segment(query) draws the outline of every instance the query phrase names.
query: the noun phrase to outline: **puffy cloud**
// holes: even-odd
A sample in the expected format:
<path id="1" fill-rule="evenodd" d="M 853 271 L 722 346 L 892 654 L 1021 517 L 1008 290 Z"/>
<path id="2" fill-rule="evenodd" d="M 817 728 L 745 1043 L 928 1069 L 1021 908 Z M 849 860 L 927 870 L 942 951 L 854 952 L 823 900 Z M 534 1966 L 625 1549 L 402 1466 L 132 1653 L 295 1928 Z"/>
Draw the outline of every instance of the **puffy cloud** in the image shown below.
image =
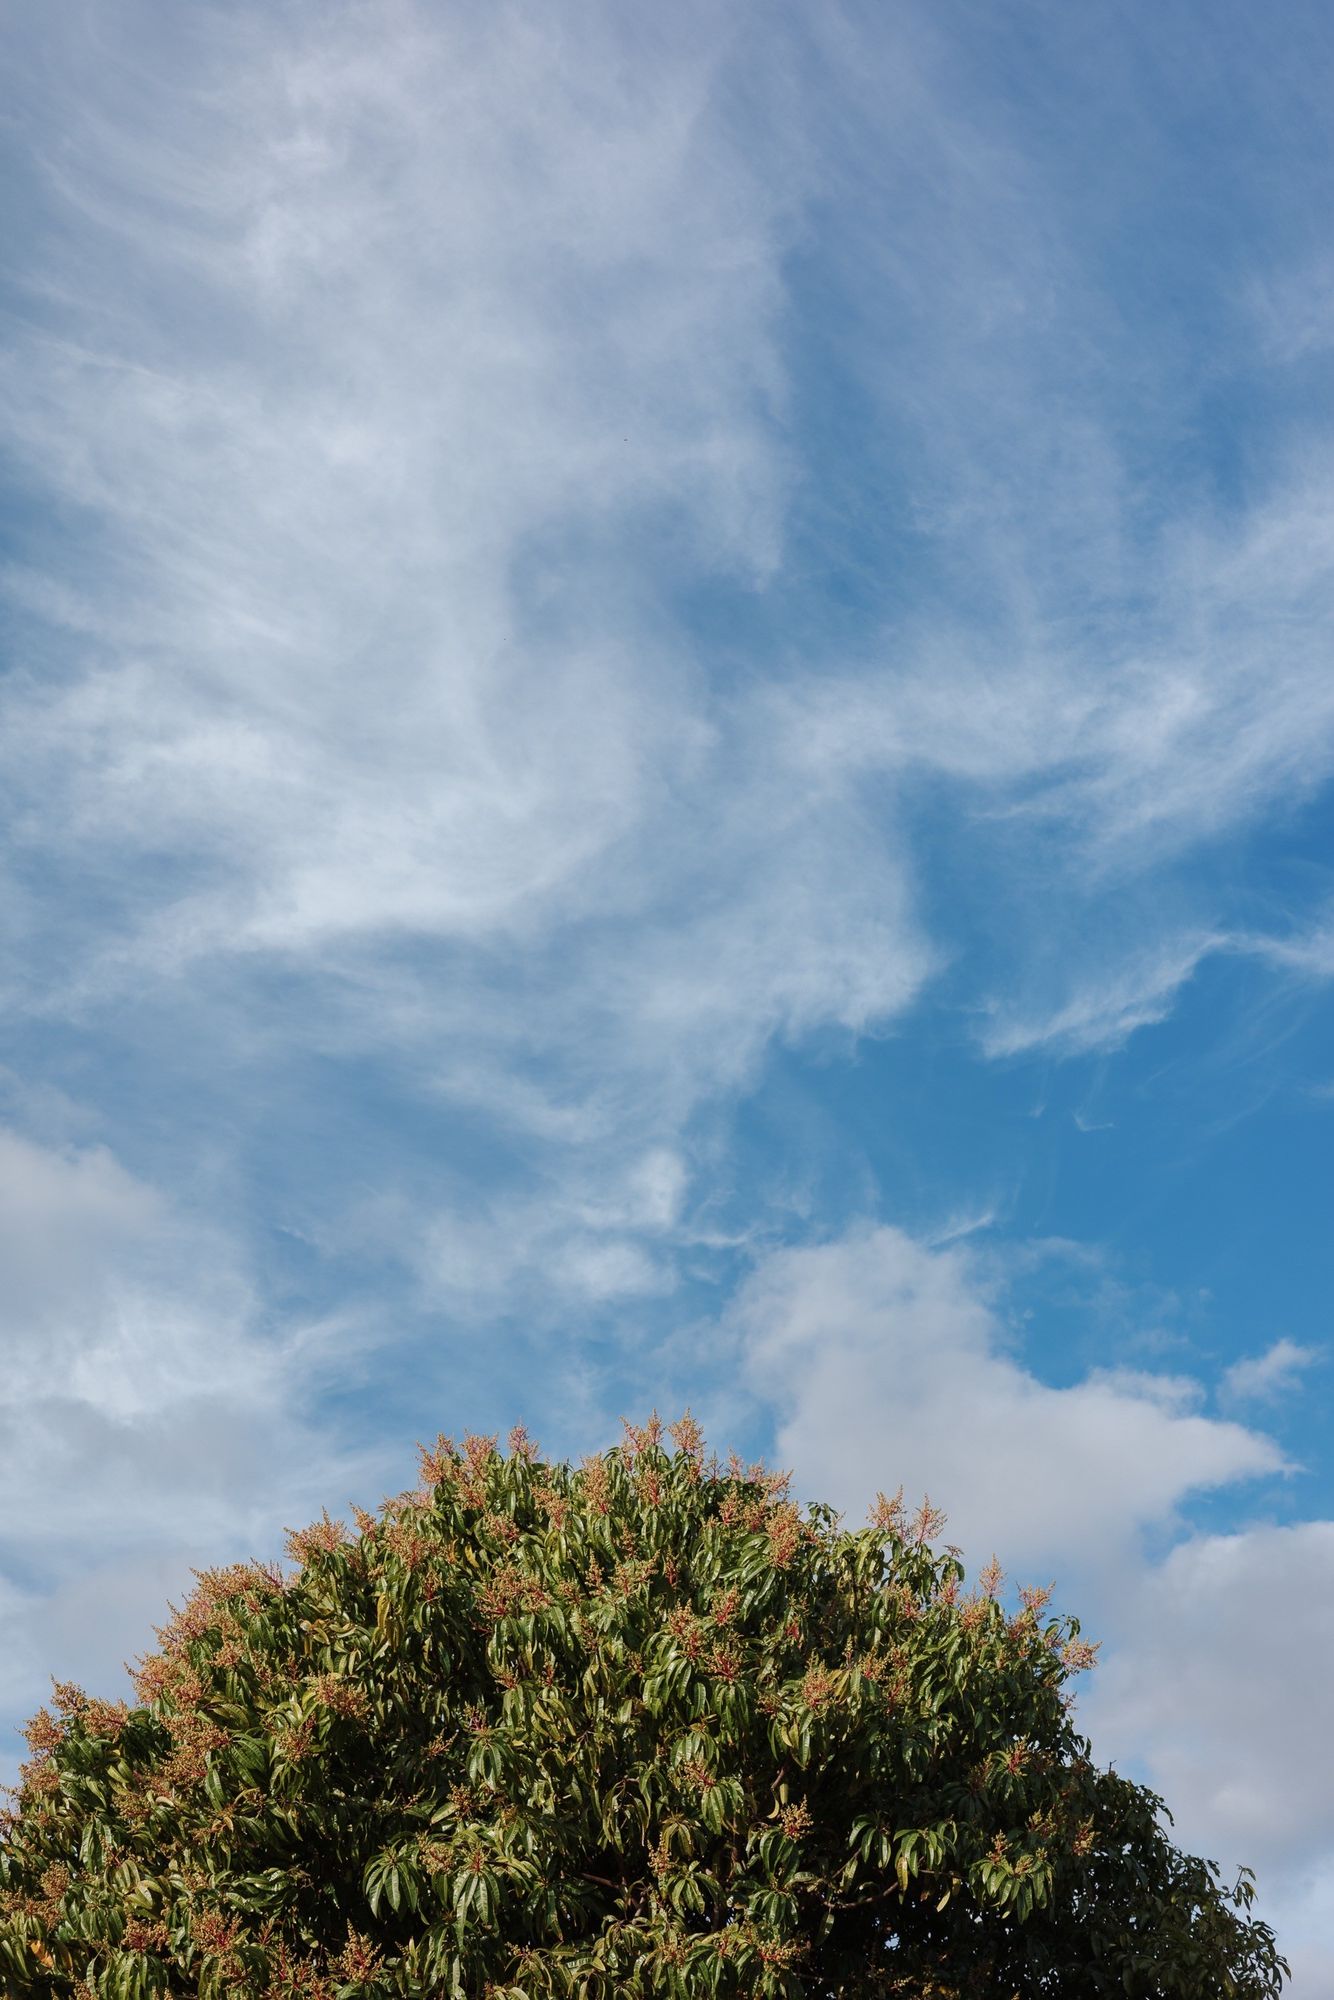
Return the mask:
<path id="1" fill-rule="evenodd" d="M 1281 1469 L 1283 1458 L 1269 1438 L 1236 1424 L 1197 1413 L 1198 1384 L 1155 1374 L 1095 1372 L 1066 1388 L 1045 1384 L 1010 1348 L 1003 1325 L 966 1249 L 925 1247 L 895 1228 L 870 1228 L 820 1247 L 777 1251 L 766 1258 L 743 1288 L 730 1317 L 753 1389 L 775 1412 L 779 1454 L 811 1490 L 860 1515 L 876 1490 L 904 1483 L 910 1493 L 930 1492 L 949 1512 L 949 1534 L 976 1564 L 993 1552 L 1031 1574 L 1056 1566 L 1085 1575 L 1120 1569 L 1137 1556 L 1142 1532 L 1170 1524 L 1188 1496 Z"/>
<path id="2" fill-rule="evenodd" d="M 1334 1805 L 1327 1780 L 1327 1747 L 1334 1739 L 1334 1689 L 1328 1665 L 1334 1646 L 1334 1521 L 1319 1520 L 1188 1539 L 1128 1586 L 1117 1613 L 1116 1633 L 1080 1709 L 1100 1754 L 1144 1768 L 1175 1814 L 1177 1837 L 1231 1869 L 1243 1861 L 1258 1872 L 1265 1909 L 1294 1964 L 1294 1990 L 1308 2000 L 1334 1993 L 1334 1959 L 1329 1948 L 1334 1900 Z"/>
<path id="3" fill-rule="evenodd" d="M 944 1538 L 959 1542 L 974 1569 L 994 1550 L 1023 1578 L 1056 1582 L 1061 1607 L 1096 1611 L 1096 1634 L 1104 1641 L 1099 1669 L 1081 1690 L 1079 1717 L 1100 1757 L 1128 1768 L 1165 1796 L 1184 1846 L 1259 1873 L 1262 1914 L 1275 1925 L 1303 2000 L 1334 1993 L 1328 1938 L 1334 1879 L 1334 1820 L 1322 1751 L 1334 1737 L 1329 1658 L 1334 1645 L 1334 1523 L 1321 1520 L 1188 1537 L 1157 1559 L 1147 1549 L 1180 1528 L 1180 1508 L 1191 1496 L 1281 1469 L 1281 1454 L 1260 1432 L 1201 1414 L 1202 1384 L 1191 1378 L 1106 1369 L 1060 1389 L 1043 1382 L 1013 1349 L 981 1264 L 964 1246 L 934 1247 L 881 1227 L 817 1247 L 772 1253 L 741 1292 L 731 1318 L 753 1394 L 775 1414 L 779 1458 L 796 1468 L 803 1487 L 861 1516 L 875 1490 L 904 1483 L 913 1497 L 927 1490 L 949 1513 Z M 1307 1358 L 1285 1341 L 1231 1371 L 1234 1393 L 1264 1397 Z"/>
<path id="4" fill-rule="evenodd" d="M 1089 1715 L 1105 1753 L 1145 1759 L 1157 1774 L 1184 1836 L 1226 1842 L 1230 1857 L 1264 1863 L 1272 1880 L 1326 1849 L 1334 1861 L 1334 1809 L 1321 1758 L 1312 1751 L 1334 1739 L 1334 1693 L 1327 1667 L 1334 1640 L 1334 1521 L 1311 1521 L 1188 1539 L 1145 1573 L 1123 1603 L 1117 1640 L 1089 1698 Z"/>

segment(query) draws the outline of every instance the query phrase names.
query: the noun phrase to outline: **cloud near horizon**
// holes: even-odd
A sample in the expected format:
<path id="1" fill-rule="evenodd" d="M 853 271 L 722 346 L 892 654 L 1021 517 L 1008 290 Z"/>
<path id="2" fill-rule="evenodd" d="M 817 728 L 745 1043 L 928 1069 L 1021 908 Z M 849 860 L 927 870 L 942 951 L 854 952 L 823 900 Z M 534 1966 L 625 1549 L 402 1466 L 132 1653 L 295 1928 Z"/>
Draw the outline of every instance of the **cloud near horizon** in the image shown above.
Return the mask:
<path id="1" fill-rule="evenodd" d="M 1030 1368 L 1002 1311 L 1003 1289 L 996 1271 L 970 1244 L 937 1248 L 883 1226 L 814 1247 L 774 1251 L 744 1284 L 728 1315 L 752 1392 L 774 1411 L 778 1459 L 799 1468 L 803 1485 L 862 1519 L 870 1496 L 890 1482 L 945 1506 L 942 1539 L 959 1545 L 972 1575 L 995 1553 L 1019 1583 L 1058 1581 L 1057 1609 L 1077 1611 L 1106 1650 L 1078 1708 L 1098 1755 L 1143 1775 L 1169 1801 L 1180 1841 L 1234 1869 L 1242 1861 L 1258 1869 L 1297 1953 L 1301 1990 L 1318 1991 L 1331 1970 L 1325 1925 L 1334 1875 L 1334 1821 L 1317 1746 L 1334 1736 L 1334 1708 L 1326 1666 L 1334 1617 L 1334 1520 L 1254 1525 L 1225 1536 L 1183 1532 L 1189 1501 L 1212 1489 L 1249 1487 L 1289 1468 L 1271 1437 L 1204 1411 L 1205 1385 L 1191 1375 L 1097 1370 L 1060 1388 L 1044 1383 Z M 1259 1391 L 1275 1386 L 1288 1357 L 1279 1344 L 1258 1362 L 1236 1365 L 1223 1386 L 1232 1397 L 1249 1364 Z M 1068 1579 L 1079 1576 L 1081 1599 L 1068 1601 Z"/>

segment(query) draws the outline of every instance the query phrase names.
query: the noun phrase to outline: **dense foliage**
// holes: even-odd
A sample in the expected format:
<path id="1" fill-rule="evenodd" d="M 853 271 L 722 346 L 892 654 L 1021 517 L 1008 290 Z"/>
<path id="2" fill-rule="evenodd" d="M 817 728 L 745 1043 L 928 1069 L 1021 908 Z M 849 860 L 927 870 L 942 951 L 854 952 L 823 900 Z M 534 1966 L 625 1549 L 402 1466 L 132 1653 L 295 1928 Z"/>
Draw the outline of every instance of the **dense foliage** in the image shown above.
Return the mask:
<path id="1" fill-rule="evenodd" d="M 847 1533 L 826 1508 L 799 1509 L 763 1469 L 708 1463 L 688 1418 L 668 1451 L 656 1422 L 580 1468 L 541 1464 L 518 1432 L 504 1456 L 485 1438 L 423 1453 L 423 1485 L 346 1530 L 328 1519 L 290 1538 L 295 1574 L 250 1564 L 204 1575 L 137 1675 L 138 1707 L 95 1700 L 67 1686 L 31 1727 L 29 1763 L 0 1847 L 0 1991 L 13 1996 L 306 1996 L 797 1996 L 1269 1996 L 1284 1971 L 1267 1928 L 1249 1918 L 1249 1880 L 1227 1892 L 1210 1866 L 1175 1852 L 1150 1793 L 1094 1766 L 1070 1719 L 1067 1681 L 1093 1651 L 1031 1591 L 1006 1610 L 994 1570 L 968 1593 L 954 1552 L 933 1550 L 940 1517 L 881 1501 L 869 1528 Z"/>

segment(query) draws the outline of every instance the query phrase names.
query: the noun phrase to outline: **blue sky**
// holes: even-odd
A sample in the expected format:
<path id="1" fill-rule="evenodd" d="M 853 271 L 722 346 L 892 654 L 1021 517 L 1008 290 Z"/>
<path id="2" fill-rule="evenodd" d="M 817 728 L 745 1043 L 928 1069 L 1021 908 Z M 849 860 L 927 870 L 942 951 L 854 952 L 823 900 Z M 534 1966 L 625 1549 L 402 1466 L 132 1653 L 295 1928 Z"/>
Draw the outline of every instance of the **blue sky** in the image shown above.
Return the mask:
<path id="1" fill-rule="evenodd" d="M 110 1690 L 192 1563 L 278 1549 L 284 1524 L 403 1485 L 417 1436 L 525 1421 L 553 1453 L 609 1443 L 620 1415 L 692 1404 L 713 1437 L 790 1463 L 802 1490 L 860 1513 L 878 1487 L 929 1488 L 970 1557 L 1046 1582 L 1105 1642 L 1081 1709 L 1101 1754 L 1153 1779 L 1191 1846 L 1257 1867 L 1306 2000 L 1334 1995 L 1334 1811 L 1312 1745 L 1333 1738 L 1334 1468 L 1329 1442 L 1334 1088 L 1334 143 L 1334 28 L 1318 6 L 759 6 L 63 1 L 5 26 L 1 852 L 0 1259 L 6 1274 L 2 1712 L 28 1714 L 54 1671 Z"/>

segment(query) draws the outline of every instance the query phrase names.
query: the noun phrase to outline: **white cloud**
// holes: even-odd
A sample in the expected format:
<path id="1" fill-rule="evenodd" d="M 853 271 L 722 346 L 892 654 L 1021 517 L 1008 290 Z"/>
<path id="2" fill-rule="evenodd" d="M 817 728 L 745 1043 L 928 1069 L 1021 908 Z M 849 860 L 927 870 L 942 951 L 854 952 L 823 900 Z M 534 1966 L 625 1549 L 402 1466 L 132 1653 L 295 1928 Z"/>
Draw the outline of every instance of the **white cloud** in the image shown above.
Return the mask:
<path id="1" fill-rule="evenodd" d="M 1099 1756 L 1141 1776 L 1166 1798 L 1182 1846 L 1259 1872 L 1262 1914 L 1275 1925 L 1302 2000 L 1334 1995 L 1328 1923 L 1334 1881 L 1334 1821 L 1323 1751 L 1334 1738 L 1329 1658 L 1334 1645 L 1334 1523 L 1320 1521 L 1184 1539 L 1158 1559 L 1147 1548 L 1180 1529 L 1180 1508 L 1190 1496 L 1279 1470 L 1282 1456 L 1261 1433 L 1199 1414 L 1204 1385 L 1192 1378 L 1100 1370 L 1067 1388 L 1049 1387 L 1012 1351 L 987 1283 L 965 1250 L 920 1245 L 894 1229 L 869 1229 L 817 1248 L 773 1253 L 743 1289 L 730 1319 L 753 1395 L 775 1415 L 779 1460 L 796 1469 L 802 1490 L 839 1503 L 859 1520 L 876 1489 L 926 1492 L 948 1511 L 944 1539 L 959 1542 L 974 1570 L 994 1550 L 1020 1580 L 1057 1582 L 1057 1605 L 1096 1617 L 1090 1634 L 1104 1641 L 1099 1669 L 1080 1690 L 1079 1719 Z M 1277 1349 L 1260 1386 L 1266 1388 L 1289 1360 Z"/>
<path id="2" fill-rule="evenodd" d="M 361 11 L 320 9 L 269 26 L 260 10 L 197 20 L 184 40 L 185 74 L 68 74 L 84 111 L 52 166 L 80 247 L 57 277 L 81 338 L 33 333 L 7 377 L 6 425 L 61 498 L 100 516 L 139 587 L 91 574 L 81 619 L 110 649 L 71 685 L 27 690 L 16 719 L 27 752 L 79 763 L 73 830 L 227 862 L 225 886 L 197 879 L 156 927 L 159 956 L 215 949 L 317 950 L 366 932 L 472 937 L 532 925 L 640 818 L 642 791 L 669 783 L 705 740 L 682 695 L 683 663 L 626 631 L 633 612 L 614 556 L 624 521 L 667 522 L 700 563 L 761 572 L 772 564 L 784 474 L 767 419 L 779 386 L 772 339 L 782 221 L 773 195 L 707 114 L 714 46 L 656 39 L 650 82 L 633 34 L 590 65 L 581 40 L 531 13 L 397 15 L 394 32 Z M 596 598 L 566 588 L 572 554 Z"/>
<path id="3" fill-rule="evenodd" d="M 1304 1371 L 1319 1360 L 1319 1352 L 1282 1337 L 1262 1354 L 1238 1360 L 1226 1369 L 1222 1381 L 1222 1393 L 1227 1400 L 1238 1402 L 1255 1401 L 1265 1402 L 1274 1401 L 1297 1386 Z"/>
<path id="4" fill-rule="evenodd" d="M 1281 968 L 1321 980 L 1334 979 L 1334 924 L 1327 916 L 1304 929 L 1285 936 L 1249 935 L 1236 940 L 1236 948 L 1268 961 Z"/>
<path id="5" fill-rule="evenodd" d="M 878 836 L 854 782 L 815 784 L 752 689 L 718 687 L 668 606 L 672 588 L 722 578 L 744 597 L 774 573 L 794 466 L 782 433 L 784 280 L 807 169 L 720 108 L 735 79 L 733 30 L 707 9 L 654 26 L 594 8 L 585 34 L 550 12 L 243 8 L 191 17 L 129 64 L 107 65 L 77 36 L 30 77 L 49 134 L 45 194 L 61 218 L 26 271 L 35 309 L 0 381 L 0 413 L 35 491 L 90 526 L 94 545 L 76 565 L 66 543 L 7 572 L 40 663 L 6 683 L 4 740 L 19 853 L 45 855 L 63 888 L 37 901 L 12 890 L 14 1008 L 115 1021 L 146 987 L 190 1036 L 198 1008 L 241 1052 L 291 1038 L 342 1054 L 405 1052 L 436 1089 L 548 1149 L 547 1186 L 575 1236 L 623 1196 L 626 1158 L 677 1153 L 697 1107 L 747 1083 L 769 1043 L 831 1025 L 856 1033 L 901 1011 L 934 969 L 901 850 Z M 658 1284 L 645 1249 L 574 1242 L 552 1269 L 600 1292 Z M 302 1006 L 275 1010 L 256 994 L 272 972 L 305 981 Z M 115 43 L 144 25 L 123 0 L 100 28 Z"/>
<path id="6" fill-rule="evenodd" d="M 1325 2000 L 1334 1990 L 1330 1919 L 1334 1909 L 1334 1807 L 1328 1782 L 1327 1753 L 1334 1736 L 1334 1691 L 1327 1665 L 1334 1646 L 1334 1522 L 1318 1521 L 1189 1539 L 1128 1586 L 1117 1612 L 1115 1636 L 1081 1704 L 1081 1720 L 1091 1729 L 1099 1756 L 1142 1767 L 1175 1815 L 1177 1839 L 1231 1869 L 1243 1862 L 1257 1869 L 1265 1913 L 1294 1965 L 1294 1992 L 1304 2000 Z"/>
<path id="7" fill-rule="evenodd" d="M 5 1271 L 10 1323 L 32 1330 L 25 1357 L 30 1367 L 45 1358 L 59 1369 L 63 1357 L 50 1351 L 48 1342 L 60 1326 L 75 1328 L 96 1295 L 102 1265 L 109 1251 L 129 1244 L 140 1251 L 162 1228 L 163 1210 L 158 1196 L 127 1173 L 104 1146 L 56 1151 L 33 1144 L 14 1132 L 0 1130 L 0 1261 Z M 27 1397 L 37 1385 L 30 1376 L 0 1385 L 0 1396 Z"/>
<path id="8" fill-rule="evenodd" d="M 752 1389 L 775 1414 L 780 1458 L 798 1468 L 803 1487 L 861 1515 L 876 1489 L 927 1492 L 948 1511 L 948 1532 L 975 1565 L 997 1551 L 1009 1567 L 1034 1576 L 1061 1568 L 1087 1577 L 1118 1572 L 1137 1561 L 1143 1532 L 1171 1525 L 1188 1496 L 1282 1468 L 1282 1454 L 1258 1432 L 1193 1412 L 1194 1386 L 1151 1374 L 1095 1372 L 1069 1387 L 1049 1387 L 1012 1352 L 985 1285 L 964 1250 L 925 1248 L 896 1229 L 877 1227 L 816 1248 L 776 1251 L 743 1287 L 730 1317 Z"/>
<path id="9" fill-rule="evenodd" d="M 452 1093 L 485 1097 L 539 1136 L 638 1125 L 633 1143 L 675 1145 L 693 1106 L 745 1084 L 768 1042 L 830 1025 L 860 1033 L 901 1013 L 949 952 L 931 939 L 912 804 L 924 784 L 947 789 L 973 865 L 993 884 L 1010 955 L 977 999 L 988 1051 L 1109 1046 L 1165 1014 L 1220 932 L 1184 898 L 1108 931 L 1098 898 L 1330 769 L 1334 713 L 1324 661 L 1329 500 L 1316 473 L 1292 467 L 1236 526 L 1192 518 L 1135 547 L 1123 440 L 1076 328 L 1101 324 L 1105 301 L 1000 106 L 949 93 L 926 16 L 861 39 L 833 16 L 800 49 L 780 21 L 761 65 L 740 26 L 700 9 L 655 25 L 595 6 L 581 32 L 541 10 L 245 8 L 184 17 L 166 42 L 123 0 L 28 78 L 45 132 L 43 197 L 59 220 L 23 272 L 34 308 L 0 386 L 6 428 L 39 491 L 96 531 L 86 559 L 27 557 L 6 579 L 35 622 L 33 671 L 9 682 L 5 733 L 19 844 L 85 881 L 92 854 L 116 856 L 102 896 L 12 897 L 30 973 L 11 996 L 41 1010 L 114 1008 L 151 976 L 181 997 L 273 961 L 312 976 L 303 1036 L 410 1045 Z M 781 573 L 803 471 L 787 336 L 809 316 L 788 252 L 811 247 L 816 207 L 831 282 L 858 273 L 845 349 L 873 407 L 895 411 L 919 527 L 942 562 L 980 580 L 841 659 L 807 638 L 766 677 L 724 688 L 698 635 L 671 612 L 671 588 L 718 581 L 763 595 Z M 134 63 L 104 63 L 103 43 L 135 47 Z"/>
<path id="10" fill-rule="evenodd" d="M 528 1324 L 547 1326 L 569 1309 L 668 1294 L 676 1285 L 675 1253 L 699 1236 L 686 1210 L 690 1178 L 687 1162 L 677 1151 L 657 1146 L 639 1155 L 622 1153 L 612 1165 L 604 1149 L 581 1176 L 572 1170 L 521 1195 L 450 1184 L 443 1195 L 427 1196 L 418 1188 L 383 1189 L 353 1205 L 330 1226 L 330 1241 L 320 1245 L 397 1258 L 408 1263 L 425 1306 L 471 1317 L 520 1307 Z"/>
<path id="11" fill-rule="evenodd" d="M 426 1297 L 472 1312 L 502 1309 L 516 1300 L 545 1299 L 548 1316 L 555 1298 L 558 1312 L 574 1305 L 643 1297 L 671 1290 L 675 1281 L 672 1266 L 658 1262 L 639 1241 L 616 1230 L 586 1230 L 555 1193 L 551 1201 L 497 1202 L 478 1216 L 451 1206 L 424 1220 L 411 1262 Z M 388 1243 L 396 1247 L 407 1231 L 391 1226 Z"/>
<path id="12" fill-rule="evenodd" d="M 279 1442 L 305 1440 L 293 1361 L 315 1374 L 320 1330 L 295 1326 L 273 1340 L 262 1334 L 254 1297 L 224 1241 L 132 1176 L 101 1147 L 54 1151 L 6 1132 L 0 1135 L 0 1213 L 6 1217 L 0 1251 L 18 1283 L 7 1295 L 6 1366 L 0 1409 L 6 1439 L 0 1474 L 0 1519 L 26 1522 L 22 1549 L 85 1560 L 122 1547 L 245 1528 L 249 1493 L 262 1513 L 273 1497 L 274 1469 L 289 1461 Z"/>
<path id="13" fill-rule="evenodd" d="M 165 1607 L 164 1582 L 179 1591 L 192 1564 L 243 1554 L 279 1555 L 283 1524 L 308 1517 L 338 1491 L 362 1490 L 379 1472 L 378 1458 L 344 1448 L 311 1423 L 311 1399 L 334 1349 L 346 1369 L 350 1329 L 293 1326 L 279 1339 L 264 1336 L 253 1296 L 219 1239 L 132 1175 L 103 1147 L 52 1149 L 0 1130 L 0 1262 L 6 1270 L 5 1370 L 0 1395 L 0 1561 L 7 1611 L 7 1675 L 0 1703 L 12 1718 L 42 1697 L 48 1672 L 114 1680 L 125 1655 L 148 1644 Z"/>
<path id="14" fill-rule="evenodd" d="M 1060 997 L 1049 995 L 1045 1009 L 1035 1015 L 1025 1011 L 1021 995 L 994 1000 L 988 1010 L 992 1022 L 981 1034 L 982 1049 L 990 1056 L 1011 1056 L 1042 1046 L 1064 1053 L 1116 1049 L 1139 1029 L 1165 1019 L 1202 961 L 1225 942 L 1218 937 L 1167 935 L 1144 954 L 1121 953 L 1095 976 L 1081 960 L 1075 967 L 1076 990 Z"/>
<path id="15" fill-rule="evenodd" d="M 1089 1696 L 1089 1718 L 1105 1755 L 1144 1757 L 1161 1781 L 1184 1838 L 1226 1841 L 1229 1861 L 1247 1860 L 1277 1876 L 1316 1852 L 1334 1851 L 1334 1808 L 1320 1751 L 1334 1739 L 1334 1697 L 1327 1665 L 1334 1642 L 1334 1522 L 1312 1521 L 1188 1539 L 1141 1577 L 1122 1608 L 1118 1636 Z"/>
<path id="16" fill-rule="evenodd" d="M 1332 486 L 1317 443 L 1254 462 L 1232 515 L 1153 469 L 1199 414 L 1164 358 L 1106 295 L 1097 230 L 988 81 L 982 100 L 930 15 L 758 10 L 304 4 L 172 10 L 111 0 L 68 18 L 40 8 L 14 24 L 12 72 L 35 140 L 34 233 L 0 395 L 5 441 L 27 478 L 25 542 L 2 577 L 19 636 L 0 700 L 12 871 L 0 877 L 8 1004 L 44 1018 L 153 1025 L 203 1069 L 226 1059 L 236 1126 L 277 1120 L 266 1087 L 287 1057 L 391 1055 L 498 1142 L 475 1186 L 412 1187 L 413 1162 L 380 1168 L 370 1194 L 311 1183 L 307 1238 L 327 1263 L 348 1245 L 406 1263 L 428 1302 L 482 1321 L 549 1289 L 567 1312 L 668 1293 L 723 1171 L 697 1125 L 753 1080 L 774 1041 L 892 1022 L 951 960 L 986 1053 L 1107 1049 L 1170 1012 L 1204 961 L 1228 950 L 1321 978 L 1331 969 L 1325 929 L 1253 937 L 1175 871 L 1203 843 L 1304 797 L 1334 769 Z M 277 1338 L 235 1244 L 191 1214 L 191 1161 L 168 1202 L 50 1103 L 65 1149 L 0 1136 L 1 1262 L 15 1303 L 0 1498 L 50 1558 L 49 1595 L 12 1585 L 35 1661 L 90 1642 L 82 1605 L 127 1648 L 184 1552 L 232 1551 L 358 1481 L 308 1421 L 295 1386 L 338 1327 Z M 1183 1378 L 1100 1371 L 1057 1390 L 1024 1365 L 967 1250 L 879 1231 L 765 1260 L 730 1320 L 804 1483 L 859 1508 L 876 1483 L 932 1488 L 971 1552 L 1131 1575 L 1144 1532 L 1168 1530 L 1187 1498 L 1281 1466 L 1269 1439 L 1206 1415 Z M 1240 381 L 1318 349 L 1329 281 L 1318 273 L 1232 361 Z M 1230 1371 L 1224 1395 L 1263 1397 L 1299 1364 L 1285 1342 Z M 872 608 L 832 621 L 830 580 Z"/>
<path id="17" fill-rule="evenodd" d="M 800 48 L 780 19 L 758 64 L 751 30 L 703 8 L 654 23 L 594 6 L 579 32 L 550 10 L 238 8 L 183 16 L 165 41 L 131 0 L 116 0 L 93 39 L 64 38 L 57 62 L 28 27 L 46 229 L 21 273 L 32 308 L 0 380 L 0 416 L 33 488 L 81 525 L 78 559 L 36 537 L 4 577 L 33 650 L 0 699 L 16 855 L 8 1000 L 16 1008 L 113 1022 L 150 986 L 180 1036 L 229 1038 L 240 1073 L 256 1045 L 407 1058 L 431 1088 L 527 1149 L 514 1183 L 443 1197 L 382 1186 L 350 1220 L 342 1194 L 302 1224 L 328 1251 L 344 1230 L 399 1257 L 435 1298 L 475 1312 L 515 1301 L 538 1274 L 573 1301 L 651 1296 L 674 1283 L 702 1114 L 749 1086 L 774 1041 L 878 1029 L 902 1014 L 953 956 L 986 1053 L 1109 1048 L 1169 1012 L 1203 960 L 1231 943 L 1213 911 L 1146 887 L 1173 855 L 1329 769 L 1334 715 L 1324 663 L 1327 501 L 1317 471 L 1290 468 L 1235 526 L 1193 516 L 1139 545 L 1120 425 L 1071 329 L 1099 323 L 1104 301 L 1002 110 L 943 82 L 935 25 L 907 16 L 868 40 L 831 16 Z M 723 584 L 737 603 L 790 598 L 791 536 L 832 466 L 794 417 L 796 335 L 846 308 L 842 353 L 872 411 L 888 411 L 917 530 L 946 575 L 940 598 L 847 651 L 810 622 L 736 674 L 673 597 Z M 939 794 L 996 925 L 991 961 L 949 930 L 917 808 Z M 652 1154 L 681 1163 L 650 1199 L 626 1180 Z M 802 292 L 792 249 L 820 263 L 819 309 Z M 39 900 L 19 888 L 36 862 L 55 886 Z"/>

